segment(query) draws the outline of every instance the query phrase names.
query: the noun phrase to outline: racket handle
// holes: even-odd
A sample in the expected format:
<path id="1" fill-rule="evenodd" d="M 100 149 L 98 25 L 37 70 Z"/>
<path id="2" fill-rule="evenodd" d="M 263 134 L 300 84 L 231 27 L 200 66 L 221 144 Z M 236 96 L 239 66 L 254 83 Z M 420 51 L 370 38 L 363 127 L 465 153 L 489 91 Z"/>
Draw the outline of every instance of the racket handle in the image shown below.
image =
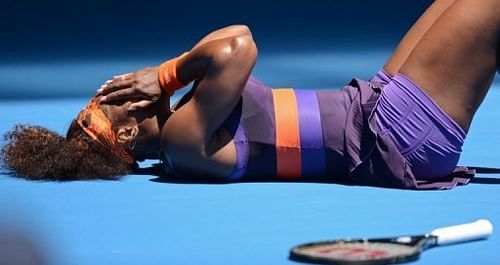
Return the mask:
<path id="1" fill-rule="evenodd" d="M 485 219 L 481 219 L 474 222 L 465 224 L 446 227 L 440 228 L 434 230 L 429 234 L 437 236 L 437 245 L 444 245 L 457 243 L 481 239 L 489 237 L 493 231 L 493 227 L 490 221 Z"/>

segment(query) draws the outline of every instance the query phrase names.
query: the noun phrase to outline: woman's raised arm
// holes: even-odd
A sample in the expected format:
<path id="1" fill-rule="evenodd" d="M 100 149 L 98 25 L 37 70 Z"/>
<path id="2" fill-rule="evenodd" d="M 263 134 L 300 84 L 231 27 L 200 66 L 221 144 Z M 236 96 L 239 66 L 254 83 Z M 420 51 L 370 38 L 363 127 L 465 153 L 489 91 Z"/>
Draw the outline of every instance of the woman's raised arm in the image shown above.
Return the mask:
<path id="1" fill-rule="evenodd" d="M 240 98 L 245 85 L 255 63 L 257 55 L 257 49 L 249 29 L 245 26 L 238 25 L 221 29 L 211 33 L 201 40 L 189 51 L 176 59 L 170 60 L 165 63 L 161 67 L 149 68 L 117 78 L 104 86 L 99 92 L 103 97 L 102 102 L 129 99 L 135 101 L 131 108 L 143 108 L 161 99 L 162 95 L 167 95 L 180 86 L 194 81 L 191 99 L 175 111 L 168 119 L 162 129 L 162 149 L 167 151 L 169 157 L 177 167 L 195 170 L 194 165 L 200 168 L 200 172 L 216 175 L 223 175 L 232 169 L 232 163 L 235 155 L 230 149 L 229 145 L 214 144 L 213 140 L 217 130 L 234 109 Z M 162 79 L 163 92 L 158 79 L 158 74 L 162 77 L 167 77 Z"/>
<path id="2" fill-rule="evenodd" d="M 185 83 L 194 81 L 192 98 L 172 115 L 167 121 L 162 130 L 162 146 L 176 167 L 202 172 L 209 175 L 223 176 L 231 170 L 235 154 L 229 151 L 230 147 L 213 142 L 215 133 L 234 109 L 239 100 L 256 60 L 257 48 L 250 34 L 227 37 L 206 42 L 196 48 L 180 59 L 177 65 L 177 76 L 180 81 Z"/>
<path id="3" fill-rule="evenodd" d="M 148 107 L 153 103 L 160 99 L 162 93 L 158 79 L 158 73 L 159 67 L 148 67 L 138 71 L 116 76 L 111 80 L 106 81 L 97 91 L 97 95 L 101 97 L 101 102 L 110 102 L 124 100 L 136 100 L 136 102 L 130 106 L 130 110 L 142 109 Z M 228 38 L 232 38 L 240 36 L 247 36 L 252 37 L 251 33 L 247 26 L 241 25 L 232 25 L 212 32 L 200 40 L 186 55 L 193 53 L 206 57 L 207 53 L 198 51 L 205 49 L 203 46 L 208 43 L 219 40 Z M 187 63 L 193 67 L 184 71 L 181 75 L 185 75 L 186 72 L 190 73 L 181 80 L 186 84 L 196 79 L 203 67 L 196 56 L 185 56 L 198 61 L 196 64 Z M 182 64 L 187 61 L 183 60 Z"/>

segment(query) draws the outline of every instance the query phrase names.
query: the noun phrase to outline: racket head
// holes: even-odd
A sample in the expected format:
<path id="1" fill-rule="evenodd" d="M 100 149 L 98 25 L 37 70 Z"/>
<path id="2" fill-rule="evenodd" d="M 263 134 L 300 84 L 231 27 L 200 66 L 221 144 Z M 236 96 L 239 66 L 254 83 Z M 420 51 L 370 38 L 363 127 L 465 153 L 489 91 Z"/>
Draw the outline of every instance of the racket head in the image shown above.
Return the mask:
<path id="1" fill-rule="evenodd" d="M 422 236 L 408 236 L 391 238 L 339 240 L 308 243 L 296 246 L 291 249 L 289 258 L 295 261 L 320 264 L 351 265 L 369 265 L 390 264 L 413 261 L 417 260 L 424 249 L 435 245 L 436 237 L 431 235 L 424 235 Z"/>

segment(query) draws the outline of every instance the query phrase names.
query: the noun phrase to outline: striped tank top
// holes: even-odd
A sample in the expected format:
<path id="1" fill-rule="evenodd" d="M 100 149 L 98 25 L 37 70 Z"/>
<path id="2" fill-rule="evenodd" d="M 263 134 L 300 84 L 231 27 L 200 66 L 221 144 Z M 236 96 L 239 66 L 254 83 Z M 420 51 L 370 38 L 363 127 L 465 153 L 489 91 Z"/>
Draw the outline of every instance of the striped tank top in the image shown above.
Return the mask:
<path id="1" fill-rule="evenodd" d="M 241 100 L 223 125 L 233 136 L 237 154 L 237 164 L 232 174 L 228 177 L 229 181 L 281 180 L 286 181 L 315 181 L 342 182 L 348 175 L 348 171 L 344 156 L 344 137 L 346 116 L 351 100 L 349 93 L 342 90 L 318 90 L 283 88 L 277 88 L 271 89 L 255 79 L 250 77 L 244 89 Z"/>

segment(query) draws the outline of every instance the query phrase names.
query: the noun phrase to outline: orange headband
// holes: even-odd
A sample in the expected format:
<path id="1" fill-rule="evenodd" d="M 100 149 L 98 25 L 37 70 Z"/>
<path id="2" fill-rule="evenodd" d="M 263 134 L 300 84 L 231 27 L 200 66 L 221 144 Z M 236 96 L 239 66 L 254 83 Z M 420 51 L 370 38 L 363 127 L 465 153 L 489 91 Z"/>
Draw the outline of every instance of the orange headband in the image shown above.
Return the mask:
<path id="1" fill-rule="evenodd" d="M 104 112 L 99 107 L 94 97 L 78 115 L 77 122 L 82 129 L 93 139 L 110 149 L 110 150 L 114 155 L 130 164 L 136 163 L 133 157 L 117 140 L 117 138 L 112 128 L 111 121 L 106 116 Z"/>

